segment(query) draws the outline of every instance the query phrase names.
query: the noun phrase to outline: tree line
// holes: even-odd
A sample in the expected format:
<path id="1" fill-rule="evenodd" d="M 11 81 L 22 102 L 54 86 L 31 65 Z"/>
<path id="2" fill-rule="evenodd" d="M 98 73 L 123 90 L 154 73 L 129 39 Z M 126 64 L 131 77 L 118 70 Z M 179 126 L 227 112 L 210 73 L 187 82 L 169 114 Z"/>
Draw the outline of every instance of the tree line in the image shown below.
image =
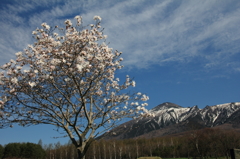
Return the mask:
<path id="1" fill-rule="evenodd" d="M 206 129 L 196 130 L 192 131 L 184 135 L 178 136 L 169 136 L 154 138 L 148 138 L 131 139 L 121 140 L 105 140 L 95 141 L 86 155 L 86 159 L 134 159 L 143 156 L 159 156 L 163 158 L 216 158 L 216 159 L 221 157 L 230 158 L 230 149 L 236 148 L 239 149 L 240 147 L 240 133 L 234 130 L 227 130 L 229 131 L 219 129 L 205 128 Z"/>
<path id="2" fill-rule="evenodd" d="M 10 143 L 4 146 L 0 145 L 0 158 L 8 159 L 13 158 L 34 159 L 44 159 L 46 157 L 46 153 L 45 151 L 40 145 L 32 143 Z"/>
<path id="3" fill-rule="evenodd" d="M 95 140 L 88 150 L 86 154 L 85 159 L 135 159 L 142 156 L 159 156 L 163 158 L 215 158 L 217 159 L 221 157 L 230 158 L 230 151 L 228 150 L 235 148 L 240 149 L 240 133 L 234 130 L 225 130 L 209 128 L 198 130 L 194 130 L 190 132 L 180 136 L 168 136 L 153 138 L 139 138 L 135 139 L 113 140 Z M 25 143 L 11 143 L 4 146 L 0 146 L 0 154 L 1 158 L 24 158 L 65 159 L 77 159 L 78 155 L 75 146 L 70 142 L 62 145 L 61 146 L 60 142 L 53 144 L 52 143 L 41 146 L 41 144 Z"/>

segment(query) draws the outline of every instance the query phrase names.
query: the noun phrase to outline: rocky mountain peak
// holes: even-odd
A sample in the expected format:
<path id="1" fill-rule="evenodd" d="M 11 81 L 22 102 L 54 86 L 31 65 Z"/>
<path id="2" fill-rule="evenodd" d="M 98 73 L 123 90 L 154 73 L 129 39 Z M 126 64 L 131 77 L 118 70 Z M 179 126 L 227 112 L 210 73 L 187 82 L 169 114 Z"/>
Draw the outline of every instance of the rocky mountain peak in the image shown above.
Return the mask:
<path id="1" fill-rule="evenodd" d="M 150 110 L 150 112 L 154 113 L 156 117 L 145 118 L 136 120 L 132 120 L 125 123 L 115 128 L 108 133 L 104 134 L 102 137 L 106 139 L 119 139 L 132 138 L 142 136 L 146 136 L 153 137 L 153 135 L 157 136 L 170 135 L 168 134 L 180 133 L 191 130 L 196 127 L 196 128 L 213 127 L 225 124 L 231 124 L 235 127 L 240 127 L 240 102 L 222 104 L 211 106 L 207 106 L 203 109 L 199 109 L 198 106 L 188 107 L 182 107 L 176 104 L 168 102 L 166 102 L 157 106 Z"/>
<path id="2" fill-rule="evenodd" d="M 176 104 L 170 102 L 167 102 L 160 104 L 152 109 L 150 110 L 152 111 L 156 111 L 163 110 L 171 108 L 182 108 L 182 107 Z"/>

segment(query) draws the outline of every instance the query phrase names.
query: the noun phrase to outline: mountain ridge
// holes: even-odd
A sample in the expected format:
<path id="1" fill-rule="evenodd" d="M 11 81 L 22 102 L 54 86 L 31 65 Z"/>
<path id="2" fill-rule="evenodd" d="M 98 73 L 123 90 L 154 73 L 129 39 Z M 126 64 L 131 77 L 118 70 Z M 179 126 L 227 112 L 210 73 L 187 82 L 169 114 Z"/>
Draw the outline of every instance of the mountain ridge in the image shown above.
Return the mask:
<path id="1" fill-rule="evenodd" d="M 154 114 L 155 117 L 150 117 L 131 120 L 122 124 L 108 132 L 102 135 L 101 138 L 108 139 L 123 139 L 134 138 L 142 136 L 150 136 L 154 137 L 167 135 L 172 134 L 180 133 L 194 129 L 199 129 L 209 127 L 213 127 L 220 126 L 224 124 L 231 124 L 233 128 L 240 128 L 240 102 L 235 102 L 215 105 L 211 106 L 207 106 L 202 109 L 198 108 L 198 106 L 188 107 L 183 107 L 179 105 L 169 102 L 164 103 L 160 104 L 153 108 L 148 111 Z M 155 135 L 149 135 L 153 133 Z"/>

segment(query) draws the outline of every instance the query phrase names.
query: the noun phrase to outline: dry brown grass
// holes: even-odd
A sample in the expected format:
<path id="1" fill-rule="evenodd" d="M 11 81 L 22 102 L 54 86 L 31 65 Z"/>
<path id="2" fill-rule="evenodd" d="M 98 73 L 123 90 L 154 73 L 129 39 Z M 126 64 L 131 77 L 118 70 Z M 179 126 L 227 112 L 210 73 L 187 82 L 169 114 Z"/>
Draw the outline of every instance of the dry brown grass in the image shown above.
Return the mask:
<path id="1" fill-rule="evenodd" d="M 140 157 L 137 159 L 163 159 L 160 157 Z"/>

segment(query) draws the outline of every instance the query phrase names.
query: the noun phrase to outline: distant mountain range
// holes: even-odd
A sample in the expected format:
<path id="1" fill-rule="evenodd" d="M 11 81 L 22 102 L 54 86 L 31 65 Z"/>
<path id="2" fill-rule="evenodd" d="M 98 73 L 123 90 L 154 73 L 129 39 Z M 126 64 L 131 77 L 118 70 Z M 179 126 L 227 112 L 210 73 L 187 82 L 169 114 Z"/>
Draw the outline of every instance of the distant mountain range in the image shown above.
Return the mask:
<path id="1" fill-rule="evenodd" d="M 217 127 L 223 129 L 240 129 L 240 102 L 229 103 L 211 106 L 207 106 L 201 110 L 197 106 L 189 107 L 182 107 L 173 103 L 167 102 L 159 105 L 149 111 L 155 115 L 155 117 L 151 117 L 133 120 L 124 123 L 110 131 L 102 135 L 101 138 L 108 139 L 124 139 L 142 137 L 158 137 L 166 135 L 174 135 L 183 133 L 192 130 L 200 129 L 208 127 Z"/>

